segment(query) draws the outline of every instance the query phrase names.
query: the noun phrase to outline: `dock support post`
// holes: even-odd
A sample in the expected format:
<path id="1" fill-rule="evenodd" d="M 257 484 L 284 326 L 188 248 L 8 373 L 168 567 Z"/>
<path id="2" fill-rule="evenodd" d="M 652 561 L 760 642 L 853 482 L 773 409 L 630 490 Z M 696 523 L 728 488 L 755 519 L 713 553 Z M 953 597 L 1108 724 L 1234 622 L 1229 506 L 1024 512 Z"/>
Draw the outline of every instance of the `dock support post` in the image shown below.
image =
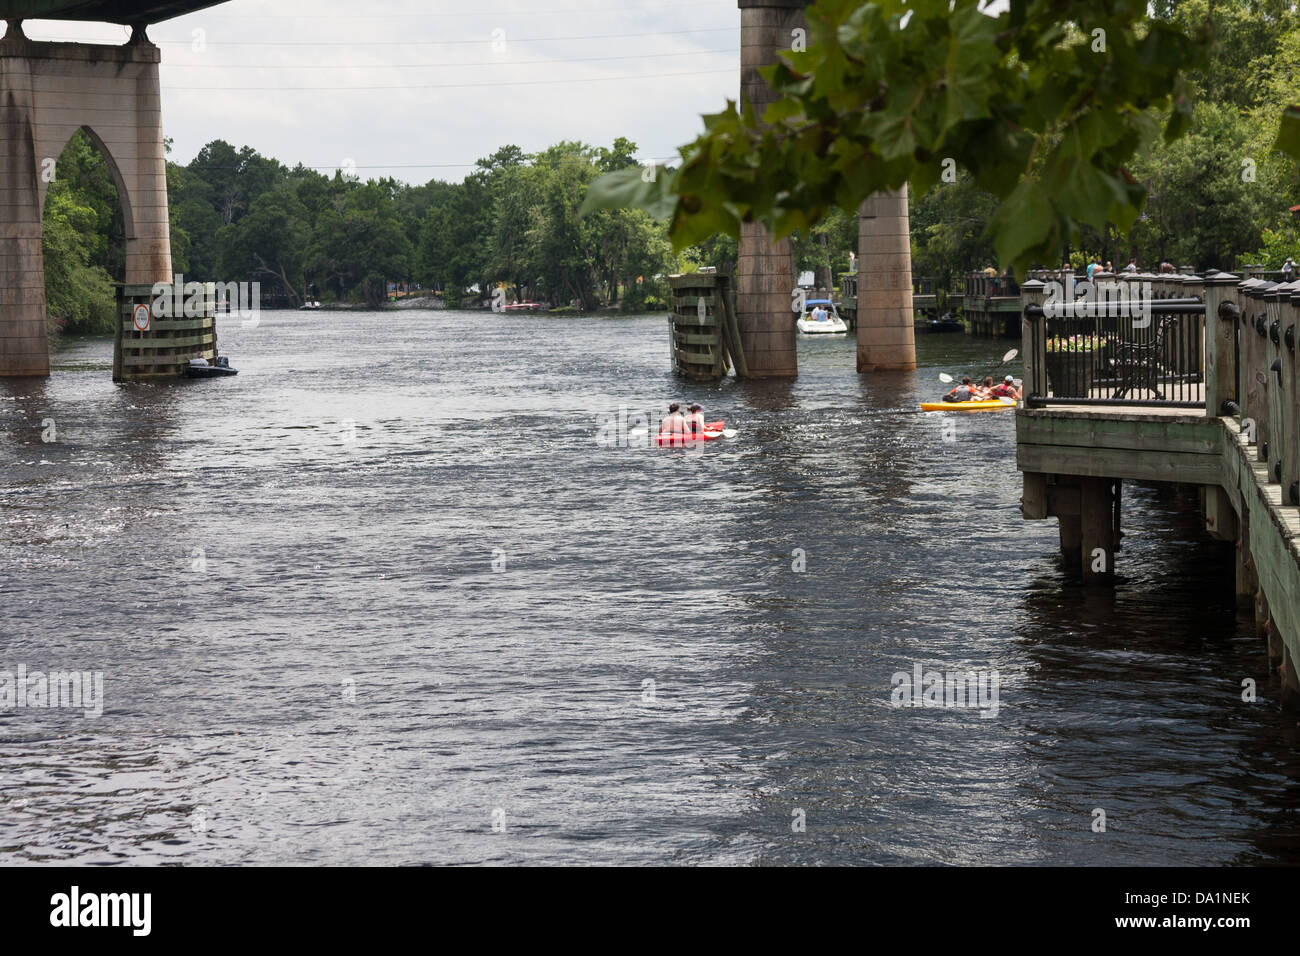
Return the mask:
<path id="1" fill-rule="evenodd" d="M 1270 660 L 1280 656 L 1280 652 L 1275 654 L 1275 648 L 1270 633 L 1270 614 L 1267 599 L 1261 586 L 1255 593 L 1254 602 L 1254 616 L 1256 635 L 1269 642 L 1269 650 Z"/>
<path id="2" fill-rule="evenodd" d="M 1112 495 L 1112 533 L 1113 551 L 1117 552 L 1121 549 L 1123 533 L 1121 527 L 1122 501 L 1122 479 L 1117 478 L 1113 480 Z"/>
<path id="3" fill-rule="evenodd" d="M 1300 709 L 1300 677 L 1298 677 L 1294 659 L 1279 635 L 1278 644 L 1282 645 L 1279 673 L 1281 678 L 1281 705 L 1290 710 Z M 1277 633 L 1275 628 L 1270 628 L 1270 648 L 1272 645 L 1272 634 Z"/>
<path id="4" fill-rule="evenodd" d="M 1203 503 L 1203 511 L 1206 532 L 1213 538 L 1220 541 L 1238 541 L 1240 537 L 1236 515 L 1227 493 L 1219 486 L 1208 485 L 1202 487 Z"/>
<path id="5" fill-rule="evenodd" d="M 1081 515 L 1061 515 L 1058 517 L 1060 546 L 1064 565 L 1068 571 L 1077 571 L 1080 567 L 1082 551 Z"/>
<path id="6" fill-rule="evenodd" d="M 1082 574 L 1085 585 L 1110 586 L 1114 584 L 1115 538 L 1115 500 L 1113 479 L 1086 477 L 1080 479 L 1080 517 Z"/>

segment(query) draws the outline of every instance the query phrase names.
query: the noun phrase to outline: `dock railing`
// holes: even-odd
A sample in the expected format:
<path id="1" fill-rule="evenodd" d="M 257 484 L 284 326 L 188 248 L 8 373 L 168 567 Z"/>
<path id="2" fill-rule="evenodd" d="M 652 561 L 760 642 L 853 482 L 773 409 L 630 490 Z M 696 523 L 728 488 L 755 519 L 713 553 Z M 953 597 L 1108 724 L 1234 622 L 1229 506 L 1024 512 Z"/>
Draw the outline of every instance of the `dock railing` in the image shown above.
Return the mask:
<path id="1" fill-rule="evenodd" d="M 1238 416 L 1243 437 L 1254 446 L 1254 459 L 1267 464 L 1267 481 L 1280 485 L 1281 501 L 1289 505 L 1300 503 L 1300 400 L 1297 391 L 1300 375 L 1296 349 L 1300 319 L 1300 281 L 1281 283 L 1257 277 L 1241 280 L 1223 273 L 1224 295 L 1218 311 L 1222 340 L 1235 346 L 1232 366 L 1234 394 L 1222 397 L 1229 403 L 1220 407 L 1219 414 Z"/>
<path id="2" fill-rule="evenodd" d="M 1205 299 L 1201 280 L 1195 276 L 1138 274 L 1121 276 L 1099 276 L 1094 284 L 1030 279 L 1022 288 L 1024 302 L 1022 332 L 1026 368 L 1025 391 L 1027 407 L 1044 407 L 1053 404 L 1155 406 L 1203 408 L 1206 403 Z"/>
<path id="3" fill-rule="evenodd" d="M 1003 297 L 1015 297 L 1021 295 L 1021 289 L 1013 277 L 1004 274 L 990 276 L 983 272 L 967 274 L 964 281 L 963 295 L 970 297 L 988 298 Z"/>

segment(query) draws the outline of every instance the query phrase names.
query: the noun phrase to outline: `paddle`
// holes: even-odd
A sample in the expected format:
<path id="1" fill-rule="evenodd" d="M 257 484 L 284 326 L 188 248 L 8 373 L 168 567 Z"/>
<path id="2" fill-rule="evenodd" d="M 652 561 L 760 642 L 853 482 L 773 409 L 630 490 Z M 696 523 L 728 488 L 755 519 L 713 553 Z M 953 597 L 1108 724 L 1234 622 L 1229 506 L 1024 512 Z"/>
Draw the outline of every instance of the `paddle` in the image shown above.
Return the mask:
<path id="1" fill-rule="evenodd" d="M 1019 353 L 1018 349 L 1012 349 L 1003 356 L 999 365 L 1003 365 L 1015 359 Z M 954 377 L 947 373 L 940 373 L 938 377 L 941 382 L 945 384 L 950 384 L 954 381 Z M 999 366 L 994 366 L 994 369 L 989 369 L 976 376 L 974 380 L 977 382 Z"/>

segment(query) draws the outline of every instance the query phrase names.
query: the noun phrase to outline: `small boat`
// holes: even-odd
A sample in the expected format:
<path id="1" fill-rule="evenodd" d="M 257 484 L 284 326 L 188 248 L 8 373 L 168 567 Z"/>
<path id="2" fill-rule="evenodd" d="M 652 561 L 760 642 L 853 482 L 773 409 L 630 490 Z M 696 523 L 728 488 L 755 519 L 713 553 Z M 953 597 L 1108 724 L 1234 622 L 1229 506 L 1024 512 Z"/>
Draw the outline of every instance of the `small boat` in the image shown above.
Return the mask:
<path id="1" fill-rule="evenodd" d="M 920 407 L 922 411 L 943 411 L 966 412 L 996 411 L 1016 408 L 1016 402 L 1010 399 L 1006 401 L 997 399 L 985 401 L 946 402 L 921 403 Z"/>
<path id="2" fill-rule="evenodd" d="M 209 364 L 204 361 L 200 364 L 196 364 L 193 359 L 185 369 L 185 376 L 189 378 L 211 378 L 238 375 L 237 370 L 229 367 L 228 360 L 225 356 L 216 358 L 215 364 Z"/>
<path id="3" fill-rule="evenodd" d="M 725 419 L 714 422 L 705 423 L 703 433 L 659 433 L 656 437 L 656 443 L 662 447 L 692 445 L 699 442 L 713 440 L 724 437 L 723 432 L 725 424 Z"/>
<path id="4" fill-rule="evenodd" d="M 833 302 L 828 299 L 810 299 L 805 302 L 806 313 L 795 322 L 799 332 L 810 335 L 819 334 L 847 334 L 848 329 L 847 325 L 839 315 Z M 823 307 L 828 315 L 825 319 L 818 321 L 812 318 L 812 312 L 819 306 Z"/>
<path id="5" fill-rule="evenodd" d="M 916 331 L 926 331 L 932 333 L 948 333 L 965 331 L 962 324 L 952 313 L 945 313 L 940 317 L 927 320 L 922 327 L 919 323 Z"/>
<path id="6" fill-rule="evenodd" d="M 307 300 L 300 305 L 299 310 L 319 310 L 321 307 L 321 302 L 314 300 Z"/>

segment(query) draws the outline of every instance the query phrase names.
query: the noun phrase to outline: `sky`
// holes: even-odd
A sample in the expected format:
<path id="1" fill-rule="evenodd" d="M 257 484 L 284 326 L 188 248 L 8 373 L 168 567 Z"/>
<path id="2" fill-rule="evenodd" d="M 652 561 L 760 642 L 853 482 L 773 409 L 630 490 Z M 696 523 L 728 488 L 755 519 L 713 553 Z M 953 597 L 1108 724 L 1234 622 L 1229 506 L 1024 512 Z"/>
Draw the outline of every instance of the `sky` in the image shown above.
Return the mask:
<path id="1" fill-rule="evenodd" d="M 251 147 L 290 166 L 300 163 L 328 172 L 353 165 L 362 179 L 390 176 L 419 185 L 432 179 L 459 181 L 476 161 L 511 143 L 533 153 L 564 139 L 605 146 L 621 135 L 637 143 L 642 161 L 666 160 L 702 130 L 701 114 L 720 110 L 739 90 L 739 13 L 735 0 L 484 0 L 477 2 L 378 0 L 368 4 L 347 0 L 234 0 L 149 27 L 149 36 L 162 50 L 161 83 L 165 134 L 173 139 L 172 161 L 187 163 L 213 138 Z M 130 31 L 115 25 L 27 20 L 23 28 L 31 39 L 122 43 Z"/>

